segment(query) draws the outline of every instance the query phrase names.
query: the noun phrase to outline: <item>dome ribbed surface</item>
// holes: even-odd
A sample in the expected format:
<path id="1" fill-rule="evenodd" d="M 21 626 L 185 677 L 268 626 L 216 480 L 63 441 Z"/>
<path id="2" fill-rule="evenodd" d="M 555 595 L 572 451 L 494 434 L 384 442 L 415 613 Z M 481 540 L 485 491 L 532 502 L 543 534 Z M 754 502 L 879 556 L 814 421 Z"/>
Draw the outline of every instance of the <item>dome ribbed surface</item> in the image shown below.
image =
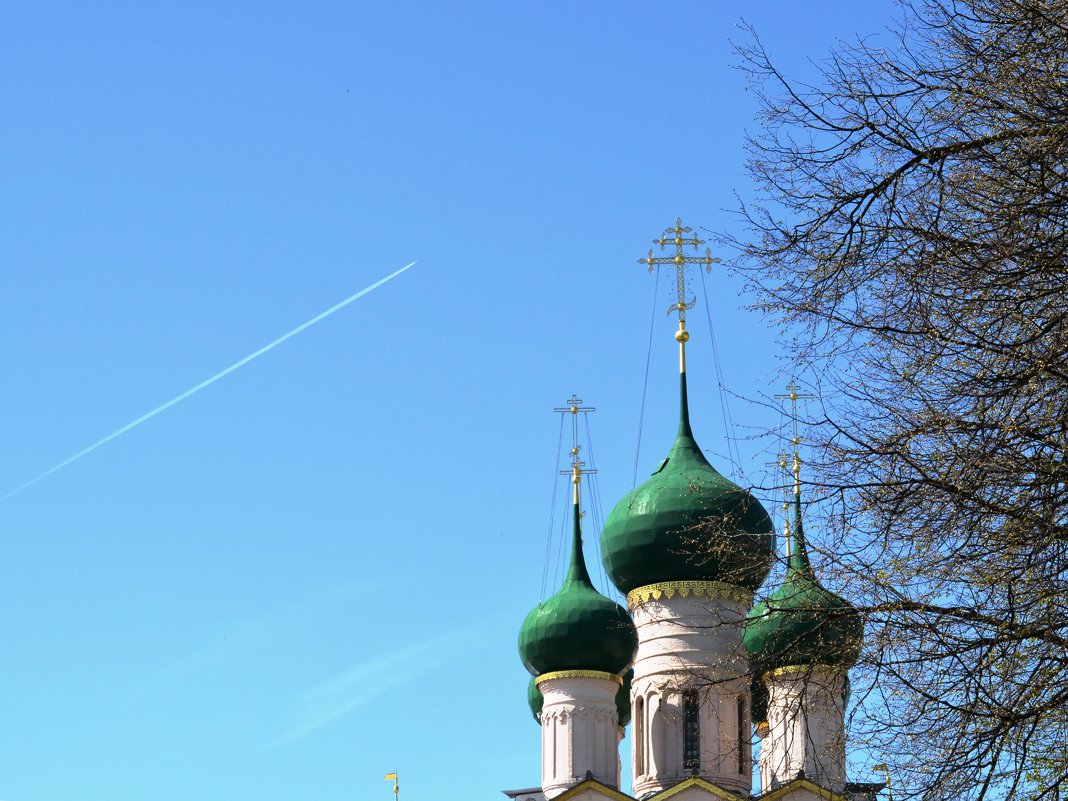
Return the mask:
<path id="1" fill-rule="evenodd" d="M 742 641 L 758 675 L 785 666 L 827 665 L 848 668 L 855 664 L 859 656 L 863 633 L 863 620 L 857 609 L 846 600 L 823 587 L 816 578 L 809 561 L 805 545 L 799 499 L 795 503 L 795 524 L 792 533 L 792 547 L 783 584 L 772 592 L 767 599 L 757 604 L 747 617 Z"/>
<path id="2" fill-rule="evenodd" d="M 542 694 L 536 683 L 537 678 L 533 675 L 529 681 L 527 691 L 527 701 L 535 720 L 540 723 L 540 716 L 543 706 L 544 699 Z"/>
<path id="3" fill-rule="evenodd" d="M 624 593 L 642 586 L 666 581 L 699 580 L 724 582 L 754 591 L 768 575 L 773 557 L 774 529 L 767 512 L 754 496 L 726 478 L 711 466 L 693 437 L 688 418 L 685 373 L 681 377 L 681 408 L 679 433 L 667 458 L 650 478 L 619 501 L 607 518 L 602 535 L 602 561 L 615 586 Z"/>
<path id="4" fill-rule="evenodd" d="M 582 554 L 579 509 L 577 503 L 574 507 L 574 529 L 571 559 L 567 575 L 560 590 L 529 612 L 519 632 L 519 653 L 524 664 L 533 675 L 562 670 L 595 670 L 619 675 L 632 664 L 637 648 L 637 632 L 625 608 L 597 592 L 591 583 Z"/>

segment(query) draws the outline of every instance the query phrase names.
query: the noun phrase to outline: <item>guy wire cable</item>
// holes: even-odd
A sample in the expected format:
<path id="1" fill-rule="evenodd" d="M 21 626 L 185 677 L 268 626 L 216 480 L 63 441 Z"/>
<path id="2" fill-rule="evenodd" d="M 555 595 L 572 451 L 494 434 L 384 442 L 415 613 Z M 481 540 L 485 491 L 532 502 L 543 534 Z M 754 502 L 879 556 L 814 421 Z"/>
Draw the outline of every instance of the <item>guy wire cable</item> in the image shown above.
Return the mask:
<path id="1" fill-rule="evenodd" d="M 565 555 L 567 551 L 566 545 L 568 536 L 567 531 L 567 525 L 571 516 L 565 513 L 561 515 L 561 519 L 556 560 L 555 568 L 553 578 L 553 586 L 558 586 L 562 583 L 565 572 Z"/>
<path id="2" fill-rule="evenodd" d="M 701 278 L 704 306 L 710 334 L 714 365 L 719 391 L 721 410 L 725 427 L 728 452 L 728 458 L 732 463 L 734 476 L 744 478 L 744 472 L 741 466 L 740 452 L 733 437 L 734 425 L 726 395 L 721 363 L 713 327 L 707 293 L 707 287 L 703 270 L 698 270 Z"/>
<path id="3" fill-rule="evenodd" d="M 588 485 L 590 491 L 588 506 L 591 510 L 594 524 L 594 529 L 597 533 L 598 545 L 604 525 L 604 516 L 599 485 L 596 483 L 597 473 L 591 473 Z M 596 572 L 598 576 L 599 590 L 608 597 L 611 585 L 601 560 L 597 559 L 599 568 Z M 588 413 L 583 413 L 586 425 L 586 436 L 591 469 L 596 467 L 596 461 L 594 455 Z"/>
<path id="4" fill-rule="evenodd" d="M 540 600 L 545 600 L 545 595 L 549 569 L 552 553 L 552 543 L 559 478 L 560 456 L 562 445 L 562 438 L 564 426 L 564 416 L 560 414 L 560 427 L 554 463 L 553 478 L 553 489 L 549 523 L 545 549 L 545 553 L 540 593 Z"/>
<path id="5" fill-rule="evenodd" d="M 660 270 L 655 270 L 655 276 L 653 300 L 646 360 L 639 420 L 637 441 L 632 480 L 632 490 L 636 485 L 639 459 L 647 391 L 651 352 L 656 314 L 659 278 Z"/>

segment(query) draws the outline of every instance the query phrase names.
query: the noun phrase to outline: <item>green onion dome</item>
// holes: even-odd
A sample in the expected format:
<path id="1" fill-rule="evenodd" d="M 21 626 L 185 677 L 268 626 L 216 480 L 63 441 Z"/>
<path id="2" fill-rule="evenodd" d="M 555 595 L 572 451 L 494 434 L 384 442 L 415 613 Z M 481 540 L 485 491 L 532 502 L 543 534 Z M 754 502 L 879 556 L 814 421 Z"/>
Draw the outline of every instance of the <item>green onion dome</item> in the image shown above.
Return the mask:
<path id="1" fill-rule="evenodd" d="M 631 716 L 631 687 L 634 674 L 633 669 L 629 669 L 622 677 L 622 684 L 616 694 L 616 703 L 618 722 L 619 727 L 625 727 L 630 722 Z"/>
<path id="2" fill-rule="evenodd" d="M 544 699 L 542 694 L 536 683 L 538 677 L 532 676 L 528 684 L 527 693 L 528 704 L 535 719 L 540 725 L 540 716 L 543 706 Z"/>
<path id="3" fill-rule="evenodd" d="M 524 664 L 533 675 L 565 670 L 584 670 L 605 672 L 620 675 L 632 664 L 637 650 L 637 632 L 625 608 L 601 594 L 593 587 L 583 558 L 579 506 L 577 500 L 574 505 L 573 542 L 569 568 L 561 589 L 554 595 L 541 603 L 528 614 L 519 632 L 519 653 Z"/>
<path id="4" fill-rule="evenodd" d="M 768 575 L 773 558 L 774 532 L 771 520 L 758 500 L 714 469 L 694 439 L 689 422 L 685 372 L 681 376 L 681 405 L 679 433 L 669 454 L 652 477 L 621 499 L 607 518 L 602 535 L 602 557 L 605 568 L 617 588 L 625 594 L 638 587 L 662 582 L 691 580 L 724 582 L 754 592 Z"/>
<path id="5" fill-rule="evenodd" d="M 819 665 L 849 668 L 856 663 L 862 643 L 863 621 L 857 609 L 846 600 L 824 588 L 817 580 L 808 558 L 802 527 L 800 499 L 798 495 L 795 499 L 795 523 L 791 536 L 792 546 L 784 582 L 748 614 L 742 642 L 749 655 L 755 672 L 758 676 L 781 667 Z"/>

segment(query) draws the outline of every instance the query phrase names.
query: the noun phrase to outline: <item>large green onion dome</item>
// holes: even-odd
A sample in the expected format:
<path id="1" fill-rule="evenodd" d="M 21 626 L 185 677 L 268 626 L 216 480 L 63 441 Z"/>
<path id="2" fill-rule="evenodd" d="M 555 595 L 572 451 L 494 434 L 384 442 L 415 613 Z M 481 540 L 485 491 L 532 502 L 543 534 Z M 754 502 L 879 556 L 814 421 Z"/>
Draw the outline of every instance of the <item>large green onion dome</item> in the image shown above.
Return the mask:
<path id="1" fill-rule="evenodd" d="M 863 621 L 857 609 L 846 600 L 824 588 L 817 580 L 808 558 L 802 526 L 800 498 L 795 497 L 795 524 L 791 533 L 792 546 L 784 582 L 748 614 L 742 642 L 749 655 L 755 672 L 758 676 L 781 667 L 821 665 L 846 668 L 852 667 L 857 661 L 862 643 Z"/>
<path id="2" fill-rule="evenodd" d="M 593 587 L 583 558 L 579 506 L 576 498 L 574 506 L 573 539 L 569 568 L 561 589 L 536 607 L 528 614 L 519 632 L 519 653 L 524 664 L 533 675 L 565 670 L 583 670 L 604 672 L 620 675 L 632 664 L 637 648 L 637 632 L 625 608 L 601 594 Z"/>
<path id="3" fill-rule="evenodd" d="M 652 477 L 621 499 L 607 518 L 602 535 L 602 559 L 607 572 L 621 592 L 627 593 L 636 588 L 658 583 L 690 580 L 722 582 L 754 591 L 767 576 L 773 559 L 774 537 L 772 521 L 757 499 L 713 468 L 694 439 L 689 422 L 685 372 L 681 376 L 681 405 L 679 433 L 669 454 Z"/>

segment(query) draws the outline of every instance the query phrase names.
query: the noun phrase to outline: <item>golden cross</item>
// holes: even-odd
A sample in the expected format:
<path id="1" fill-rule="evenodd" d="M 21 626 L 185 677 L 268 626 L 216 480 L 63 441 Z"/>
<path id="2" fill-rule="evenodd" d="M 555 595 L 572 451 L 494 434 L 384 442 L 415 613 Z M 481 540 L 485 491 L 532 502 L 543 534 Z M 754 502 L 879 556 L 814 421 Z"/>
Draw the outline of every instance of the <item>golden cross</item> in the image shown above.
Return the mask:
<path id="1" fill-rule="evenodd" d="M 791 537 L 789 515 L 789 485 L 790 465 L 788 459 L 788 454 L 784 451 L 780 451 L 775 462 L 766 463 L 767 467 L 776 467 L 783 477 L 784 483 L 782 487 L 783 498 L 782 501 L 782 510 L 784 522 L 784 530 L 783 534 L 785 541 L 786 554 L 789 558 L 791 547 L 790 541 Z"/>
<path id="2" fill-rule="evenodd" d="M 567 400 L 567 406 L 554 408 L 555 413 L 570 413 L 572 417 L 573 446 L 570 452 L 571 462 L 571 470 L 561 471 L 561 475 L 572 475 L 572 482 L 575 486 L 574 491 L 575 503 L 578 503 L 578 488 L 582 474 L 597 474 L 597 469 L 585 469 L 585 464 L 580 457 L 581 446 L 579 442 L 578 419 L 579 412 L 586 413 L 596 411 L 595 407 L 585 407 L 580 404 L 584 402 L 573 393 L 572 397 Z"/>
<path id="3" fill-rule="evenodd" d="M 664 229 L 660 238 L 653 240 L 653 244 L 659 244 L 662 252 L 667 245 L 674 245 L 677 253 L 673 256 L 654 257 L 654 250 L 650 249 L 647 256 L 637 261 L 646 265 L 651 273 L 657 265 L 672 265 L 676 268 L 677 302 L 668 309 L 668 313 L 677 312 L 680 320 L 680 328 L 684 330 L 685 311 L 696 304 L 696 297 L 686 300 L 686 282 L 685 267 L 689 264 L 704 265 L 707 271 L 711 272 L 711 265 L 722 261 L 717 257 L 712 257 L 710 249 L 706 248 L 704 256 L 692 255 L 685 255 L 684 248 L 691 245 L 695 250 L 706 240 L 700 240 L 695 233 L 692 237 L 684 236 L 692 233 L 692 228 L 682 226 L 681 218 L 677 218 L 674 226 Z"/>
<path id="4" fill-rule="evenodd" d="M 800 387 L 794 383 L 786 385 L 787 393 L 774 395 L 775 399 L 789 399 L 791 403 L 792 433 L 793 459 L 792 467 L 794 476 L 794 490 L 795 496 L 800 494 L 800 471 L 801 461 L 799 455 L 800 443 L 801 439 L 799 435 L 798 424 L 797 401 L 801 399 L 810 399 L 817 396 L 810 394 L 799 394 Z"/>

